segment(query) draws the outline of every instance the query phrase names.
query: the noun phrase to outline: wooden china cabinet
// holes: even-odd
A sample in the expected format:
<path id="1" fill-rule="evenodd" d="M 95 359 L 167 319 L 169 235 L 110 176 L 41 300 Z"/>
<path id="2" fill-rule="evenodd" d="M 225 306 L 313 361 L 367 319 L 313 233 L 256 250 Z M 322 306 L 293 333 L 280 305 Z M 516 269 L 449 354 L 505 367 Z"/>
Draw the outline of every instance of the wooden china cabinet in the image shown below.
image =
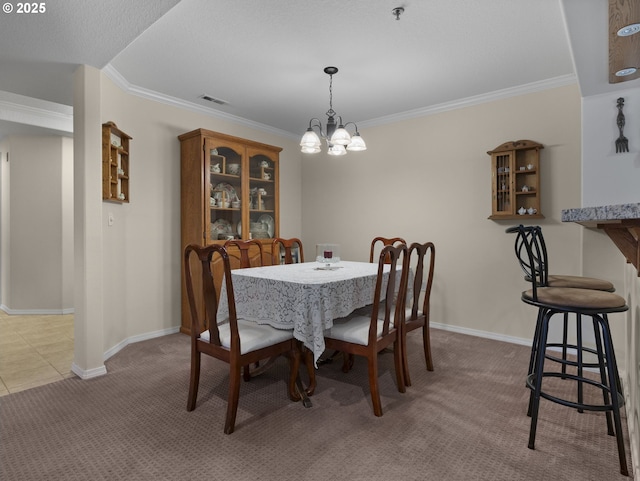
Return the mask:
<path id="1" fill-rule="evenodd" d="M 532 218 L 537 219 L 544 218 L 541 212 L 540 201 L 540 150 L 545 147 L 539 143 L 529 140 L 505 142 L 488 153 L 491 157 L 492 207 L 492 213 L 489 219 L 496 220 L 509 220 L 518 219 L 524 222 Z"/>
<path id="2" fill-rule="evenodd" d="M 265 258 L 271 259 L 271 240 L 279 235 L 279 153 L 282 148 L 203 129 L 198 129 L 178 136 L 181 146 L 181 254 L 188 244 L 208 245 L 214 243 L 223 243 L 229 239 L 258 239 L 263 245 Z M 182 321 L 181 332 L 190 333 L 190 316 L 184 281 L 184 269 L 182 266 Z M 222 277 L 214 264 L 214 275 Z"/>

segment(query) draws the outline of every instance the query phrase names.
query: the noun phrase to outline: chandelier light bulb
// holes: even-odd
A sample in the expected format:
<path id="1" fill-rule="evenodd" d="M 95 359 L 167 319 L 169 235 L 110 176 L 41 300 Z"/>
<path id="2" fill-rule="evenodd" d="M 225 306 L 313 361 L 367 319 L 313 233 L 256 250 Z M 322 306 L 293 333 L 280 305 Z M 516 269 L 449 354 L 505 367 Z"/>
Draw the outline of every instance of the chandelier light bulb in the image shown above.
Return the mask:
<path id="1" fill-rule="evenodd" d="M 346 155 L 347 152 L 344 146 L 345 145 L 333 145 L 331 143 L 328 152 L 328 154 L 334 156 L 339 156 Z"/>
<path id="2" fill-rule="evenodd" d="M 364 141 L 358 132 L 356 130 L 356 133 L 352 136 L 351 137 L 351 142 L 347 145 L 346 149 L 349 151 L 362 151 L 366 150 L 366 145 Z"/>

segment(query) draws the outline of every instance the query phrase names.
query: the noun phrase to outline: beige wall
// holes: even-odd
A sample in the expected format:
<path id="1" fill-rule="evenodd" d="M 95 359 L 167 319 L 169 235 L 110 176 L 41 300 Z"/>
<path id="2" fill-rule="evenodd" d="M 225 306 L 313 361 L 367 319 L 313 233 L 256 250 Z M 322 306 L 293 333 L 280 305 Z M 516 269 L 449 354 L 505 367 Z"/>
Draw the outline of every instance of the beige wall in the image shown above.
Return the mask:
<path id="1" fill-rule="evenodd" d="M 488 220 L 491 210 L 490 159 L 486 152 L 507 141 L 530 139 L 546 146 L 541 152 L 542 212 L 546 218 L 541 221 L 550 251 L 553 270 L 578 275 L 581 269 L 580 244 L 581 227 L 560 223 L 561 209 L 580 204 L 580 98 L 577 86 L 567 86 L 360 131 L 368 144 L 367 151 L 333 159 L 320 153 L 303 157 L 303 240 L 311 253 L 316 242 L 333 242 L 341 244 L 342 258 L 368 261 L 370 240 L 376 236 L 400 236 L 411 242 L 434 241 L 436 248 L 436 268 L 432 299 L 432 322 L 471 332 L 475 330 L 500 338 L 530 342 L 536 315 L 535 309 L 520 302 L 521 291 L 526 287 L 513 251 L 514 238 L 504 233 L 505 228 L 518 222 Z"/>
<path id="2" fill-rule="evenodd" d="M 30 312 L 57 313 L 71 312 L 73 308 L 73 280 L 71 274 L 73 244 L 71 240 L 73 229 L 71 214 L 73 191 L 67 179 L 62 180 L 68 174 L 73 162 L 72 139 L 56 136 L 11 136 L 5 143 L 10 156 L 7 163 L 5 152 L 3 171 L 6 176 L 7 195 L 3 195 L 3 229 L 6 233 L 3 237 L 3 293 L 2 302 L 6 311 L 12 313 Z"/>

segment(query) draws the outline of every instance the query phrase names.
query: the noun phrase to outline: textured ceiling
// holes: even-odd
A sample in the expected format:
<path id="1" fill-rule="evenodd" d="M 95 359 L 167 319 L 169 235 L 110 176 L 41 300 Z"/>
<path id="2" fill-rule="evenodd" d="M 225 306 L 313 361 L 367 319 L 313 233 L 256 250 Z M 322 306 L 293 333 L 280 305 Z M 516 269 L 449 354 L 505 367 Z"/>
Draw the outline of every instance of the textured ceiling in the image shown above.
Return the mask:
<path id="1" fill-rule="evenodd" d="M 634 81 L 615 86 L 608 85 L 608 13 L 606 0 L 412 0 L 403 1 L 377 0 L 325 0 L 321 1 L 265 0 L 60 0 L 48 2 L 45 14 L 2 14 L 0 18 L 0 90 L 68 105 L 72 103 L 72 73 L 79 63 L 117 73 L 129 87 L 263 125 L 296 135 L 303 132 L 311 116 L 323 119 L 328 107 L 328 76 L 321 70 L 332 64 L 340 69 L 333 82 L 333 108 L 346 119 L 365 125 L 506 90 L 578 80 L 584 97 L 639 85 Z M 224 100 L 226 105 L 216 105 L 200 98 L 204 94 Z M 406 9 L 398 21 L 390 12 L 399 5 Z"/>

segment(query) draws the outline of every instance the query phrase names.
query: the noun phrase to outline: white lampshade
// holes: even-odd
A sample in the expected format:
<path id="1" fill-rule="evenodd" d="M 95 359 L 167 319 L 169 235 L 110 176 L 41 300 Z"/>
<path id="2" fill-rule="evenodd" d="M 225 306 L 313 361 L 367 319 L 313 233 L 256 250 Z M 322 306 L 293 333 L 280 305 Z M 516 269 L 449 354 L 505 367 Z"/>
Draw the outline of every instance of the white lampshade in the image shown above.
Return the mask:
<path id="1" fill-rule="evenodd" d="M 344 146 L 345 145 L 330 145 L 328 152 L 329 155 L 336 156 L 346 155 L 346 150 Z"/>
<path id="2" fill-rule="evenodd" d="M 358 132 L 356 132 L 351 138 L 351 142 L 346 148 L 347 150 L 352 151 L 363 151 L 367 149 L 366 145 L 364 141 Z"/>
<path id="3" fill-rule="evenodd" d="M 340 145 L 344 146 L 348 145 L 351 141 L 351 137 L 347 130 L 343 126 L 339 126 L 334 132 L 331 137 L 330 142 L 335 145 Z"/>
<path id="4" fill-rule="evenodd" d="M 322 150 L 321 149 L 318 145 L 318 147 L 312 147 L 304 146 L 301 148 L 301 152 L 304 153 L 313 154 L 318 153 Z"/>
<path id="5" fill-rule="evenodd" d="M 301 140 L 300 144 L 302 147 L 315 148 L 319 148 L 321 144 L 320 137 L 319 139 L 318 135 L 310 128 L 306 130 L 306 131 Z"/>

